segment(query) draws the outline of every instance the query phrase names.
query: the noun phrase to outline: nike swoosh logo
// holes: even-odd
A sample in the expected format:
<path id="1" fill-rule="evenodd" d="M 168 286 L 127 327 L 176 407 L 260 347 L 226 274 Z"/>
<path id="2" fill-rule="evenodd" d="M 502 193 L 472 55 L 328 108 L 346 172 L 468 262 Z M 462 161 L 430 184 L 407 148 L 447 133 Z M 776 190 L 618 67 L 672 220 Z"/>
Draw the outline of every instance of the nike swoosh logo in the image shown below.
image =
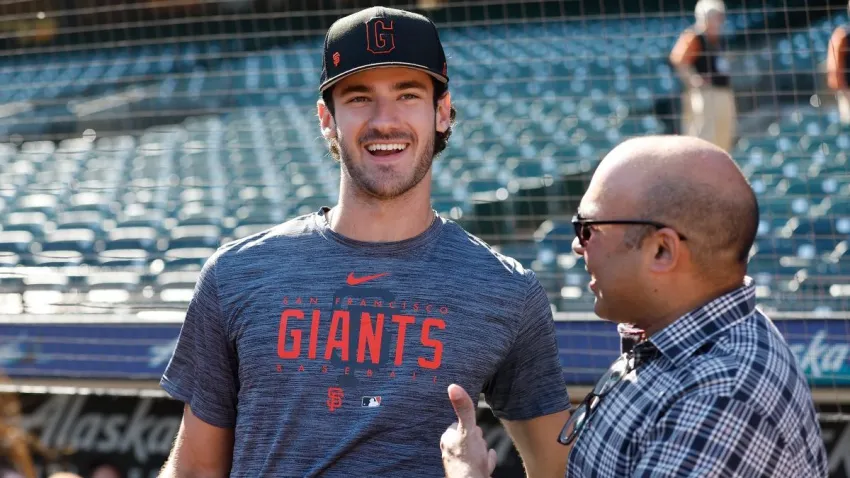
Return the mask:
<path id="1" fill-rule="evenodd" d="M 384 273 L 367 276 L 361 277 L 357 279 L 352 271 L 348 276 L 346 281 L 349 286 L 354 286 L 379 278 L 388 275 L 388 273 Z"/>

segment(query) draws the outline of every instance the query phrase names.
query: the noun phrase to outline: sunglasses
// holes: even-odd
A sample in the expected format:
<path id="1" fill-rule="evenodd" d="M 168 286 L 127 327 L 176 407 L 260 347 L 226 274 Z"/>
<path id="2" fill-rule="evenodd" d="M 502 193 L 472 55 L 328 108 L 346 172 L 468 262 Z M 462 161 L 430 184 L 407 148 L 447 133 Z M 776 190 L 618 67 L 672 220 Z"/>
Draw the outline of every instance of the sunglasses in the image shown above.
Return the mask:
<path id="1" fill-rule="evenodd" d="M 639 225 L 652 226 L 657 229 L 670 228 L 669 226 L 659 222 L 643 220 L 594 220 L 581 218 L 578 214 L 572 218 L 572 223 L 574 227 L 576 236 L 579 240 L 581 246 L 585 248 L 592 235 L 592 231 L 591 226 L 596 225 Z M 677 234 L 681 240 L 687 240 L 684 236 L 677 232 Z"/>
<path id="2" fill-rule="evenodd" d="M 631 352 L 620 356 L 597 382 L 593 389 L 573 412 L 567 422 L 562 429 L 558 438 L 558 442 L 563 445 L 570 445 L 590 420 L 604 397 L 627 375 L 635 369 L 635 358 Z"/>

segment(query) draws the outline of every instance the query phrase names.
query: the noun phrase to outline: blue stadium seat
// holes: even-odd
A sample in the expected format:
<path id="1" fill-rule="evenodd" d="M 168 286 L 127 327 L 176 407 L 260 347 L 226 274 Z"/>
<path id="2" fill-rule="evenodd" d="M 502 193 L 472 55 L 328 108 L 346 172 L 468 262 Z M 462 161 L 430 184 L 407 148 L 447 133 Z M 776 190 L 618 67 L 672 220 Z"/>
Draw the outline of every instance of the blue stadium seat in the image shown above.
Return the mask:
<path id="1" fill-rule="evenodd" d="M 83 210 L 81 211 L 72 211 L 59 213 L 56 220 L 56 226 L 57 230 L 74 229 L 86 229 L 92 231 L 97 238 L 103 238 L 113 222 L 106 217 L 102 212 L 95 210 Z"/>
<path id="2" fill-rule="evenodd" d="M 14 212 L 8 214 L 2 225 L 2 231 L 25 231 L 30 233 L 37 238 L 43 237 L 45 227 L 49 222 L 49 217 L 43 212 Z"/>
<path id="3" fill-rule="evenodd" d="M 198 275 L 198 271 L 186 270 L 180 270 L 176 271 L 165 271 L 155 277 L 155 291 L 158 295 L 160 300 L 167 303 L 188 303 L 192 298 Z"/>
<path id="4" fill-rule="evenodd" d="M 86 262 L 94 262 L 96 236 L 93 230 L 87 229 L 61 229 L 48 234 L 42 243 L 40 252 L 34 256 L 34 262 L 38 265 L 44 267 L 63 267 L 80 265 Z"/>
<path id="5" fill-rule="evenodd" d="M 0 231 L 0 253 L 11 253 L 17 255 L 21 264 L 27 264 L 30 259 L 31 246 L 34 242 L 34 237 L 30 232 L 24 231 Z"/>
<path id="6" fill-rule="evenodd" d="M 100 266 L 115 267 L 145 267 L 153 260 L 158 257 L 160 250 L 158 239 L 158 231 L 150 227 L 121 227 L 110 230 L 103 249 L 99 254 L 97 261 Z"/>
<path id="7" fill-rule="evenodd" d="M 112 199 L 106 194 L 102 194 L 94 192 L 84 192 L 72 195 L 68 199 L 68 205 L 62 209 L 67 212 L 97 212 L 104 218 L 108 218 L 114 215 L 113 209 L 114 205 Z M 103 183 L 99 184 L 103 187 Z"/>
<path id="8" fill-rule="evenodd" d="M 134 298 L 141 300 L 145 299 L 139 296 L 142 292 L 143 282 L 140 274 L 132 271 L 96 271 L 85 276 L 85 288 L 88 301 L 97 304 L 117 304 L 129 302 Z"/>
<path id="9" fill-rule="evenodd" d="M 63 307 L 75 305 L 75 299 L 69 295 L 70 290 L 69 285 L 70 280 L 68 274 L 61 272 L 42 269 L 35 272 L 29 273 L 24 278 L 24 290 L 22 297 L 25 312 L 33 314 L 58 314 L 63 312 Z"/>

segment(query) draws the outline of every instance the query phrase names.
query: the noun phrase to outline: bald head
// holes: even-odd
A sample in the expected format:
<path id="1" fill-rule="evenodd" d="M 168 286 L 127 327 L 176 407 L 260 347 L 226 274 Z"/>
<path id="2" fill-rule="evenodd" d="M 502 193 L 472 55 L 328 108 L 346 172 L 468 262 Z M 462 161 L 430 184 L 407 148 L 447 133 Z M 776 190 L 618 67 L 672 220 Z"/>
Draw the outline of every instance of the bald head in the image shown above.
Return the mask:
<path id="1" fill-rule="evenodd" d="M 755 195 L 734 160 L 722 149 L 704 140 L 685 136 L 644 136 L 625 141 L 611 151 L 600 164 L 588 189 L 591 196 L 603 193 L 609 198 L 614 197 L 625 209 L 622 214 L 663 223 L 679 231 L 684 236 L 696 264 L 710 275 L 727 270 L 743 271 L 758 228 L 758 208 Z"/>

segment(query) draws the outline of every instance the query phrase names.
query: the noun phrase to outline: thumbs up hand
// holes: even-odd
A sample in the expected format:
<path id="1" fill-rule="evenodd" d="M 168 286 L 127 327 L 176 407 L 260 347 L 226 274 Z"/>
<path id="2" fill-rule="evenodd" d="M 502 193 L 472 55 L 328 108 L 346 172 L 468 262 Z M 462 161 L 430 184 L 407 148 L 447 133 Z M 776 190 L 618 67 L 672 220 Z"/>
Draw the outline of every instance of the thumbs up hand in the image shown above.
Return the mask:
<path id="1" fill-rule="evenodd" d="M 442 459 L 447 478 L 489 478 L 495 469 L 497 456 L 495 450 L 487 448 L 487 444 L 483 437 L 483 431 L 476 424 L 476 408 L 468 393 L 460 386 L 453 384 L 448 387 L 448 395 L 457 416 L 458 421 L 452 424 L 441 437 L 440 445 L 442 452 Z"/>

